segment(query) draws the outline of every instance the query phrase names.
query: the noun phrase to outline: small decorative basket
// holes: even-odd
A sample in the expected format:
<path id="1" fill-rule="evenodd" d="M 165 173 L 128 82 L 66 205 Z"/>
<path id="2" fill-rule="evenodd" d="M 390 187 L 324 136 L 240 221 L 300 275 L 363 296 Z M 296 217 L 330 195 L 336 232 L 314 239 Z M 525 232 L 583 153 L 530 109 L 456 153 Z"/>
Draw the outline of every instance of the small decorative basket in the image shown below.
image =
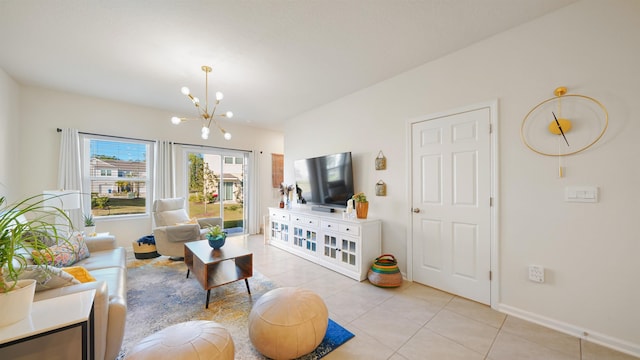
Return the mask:
<path id="1" fill-rule="evenodd" d="M 403 281 L 402 275 L 397 265 L 397 262 L 395 258 L 392 254 L 384 254 L 375 259 L 371 267 L 368 272 L 368 281 L 375 286 L 388 288 L 391 287 L 397 287 L 401 286 Z"/>

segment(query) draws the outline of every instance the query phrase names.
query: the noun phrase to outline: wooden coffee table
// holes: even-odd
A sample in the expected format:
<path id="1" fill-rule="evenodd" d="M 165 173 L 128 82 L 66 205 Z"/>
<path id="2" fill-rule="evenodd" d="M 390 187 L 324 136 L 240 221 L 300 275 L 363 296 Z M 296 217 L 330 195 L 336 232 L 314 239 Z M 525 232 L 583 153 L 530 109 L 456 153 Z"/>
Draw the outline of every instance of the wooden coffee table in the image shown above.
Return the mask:
<path id="1" fill-rule="evenodd" d="M 244 280 L 249 294 L 251 294 L 249 286 L 248 279 L 253 276 L 252 263 L 252 253 L 243 248 L 228 244 L 217 250 L 212 249 L 209 245 L 207 240 L 201 240 L 192 242 L 185 243 L 185 251 L 184 261 L 188 268 L 187 275 L 187 279 L 192 271 L 203 288 L 207 290 L 205 307 L 208 308 L 211 289 L 223 285 L 240 280 Z"/>

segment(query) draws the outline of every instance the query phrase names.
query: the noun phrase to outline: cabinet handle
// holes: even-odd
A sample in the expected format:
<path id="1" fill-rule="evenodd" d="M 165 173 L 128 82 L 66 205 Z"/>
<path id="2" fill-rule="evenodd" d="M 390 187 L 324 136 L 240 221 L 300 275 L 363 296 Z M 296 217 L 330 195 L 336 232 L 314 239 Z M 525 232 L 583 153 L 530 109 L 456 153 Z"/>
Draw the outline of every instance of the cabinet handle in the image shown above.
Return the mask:
<path id="1" fill-rule="evenodd" d="M 350 228 L 346 228 L 346 231 L 350 231 Z"/>

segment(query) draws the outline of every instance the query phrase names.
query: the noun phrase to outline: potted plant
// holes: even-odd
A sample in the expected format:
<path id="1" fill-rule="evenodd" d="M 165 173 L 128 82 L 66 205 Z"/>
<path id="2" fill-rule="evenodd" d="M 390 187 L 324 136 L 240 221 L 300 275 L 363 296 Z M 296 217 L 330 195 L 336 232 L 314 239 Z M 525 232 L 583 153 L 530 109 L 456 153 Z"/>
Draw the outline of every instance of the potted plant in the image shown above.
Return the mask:
<path id="1" fill-rule="evenodd" d="M 366 219 L 368 214 L 368 201 L 365 194 L 362 192 L 360 192 L 352 196 L 352 198 L 355 202 L 356 216 L 360 219 Z"/>
<path id="2" fill-rule="evenodd" d="M 0 197 L 0 327 L 17 322 L 27 317 L 31 310 L 35 288 L 35 280 L 19 280 L 19 276 L 26 268 L 29 263 L 31 251 L 48 251 L 46 244 L 41 240 L 44 235 L 55 241 L 65 239 L 61 231 L 66 226 L 71 227 L 71 221 L 65 212 L 61 209 L 53 207 L 45 207 L 41 195 L 36 195 L 14 203 L 8 204 L 4 196 Z M 64 219 L 63 223 L 52 223 L 47 220 L 53 218 Z"/>
<path id="3" fill-rule="evenodd" d="M 227 235 L 225 231 L 224 232 L 219 224 L 214 226 L 210 226 L 206 235 L 210 246 L 214 249 L 219 249 L 225 244 L 226 236 Z"/>
<path id="4" fill-rule="evenodd" d="M 94 219 L 92 214 L 90 213 L 88 214 L 83 215 L 84 222 L 84 226 L 85 234 L 88 236 L 95 236 L 96 234 L 96 227 Z"/>

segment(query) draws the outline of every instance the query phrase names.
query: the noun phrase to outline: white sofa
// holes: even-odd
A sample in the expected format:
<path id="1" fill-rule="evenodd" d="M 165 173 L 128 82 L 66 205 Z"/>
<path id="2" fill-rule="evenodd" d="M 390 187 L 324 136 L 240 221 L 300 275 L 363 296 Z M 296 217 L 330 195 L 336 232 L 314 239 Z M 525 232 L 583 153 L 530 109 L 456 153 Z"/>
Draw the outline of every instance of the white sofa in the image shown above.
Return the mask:
<path id="1" fill-rule="evenodd" d="M 96 289 L 94 305 L 95 355 L 95 360 L 114 360 L 118 355 L 123 341 L 126 319 L 127 307 L 126 296 L 127 286 L 126 253 L 124 247 L 117 247 L 115 236 L 102 236 L 85 239 L 91 256 L 78 262 L 72 266 L 83 266 L 98 281 L 79 284 L 36 292 L 34 301 L 37 301 L 90 289 Z"/>

